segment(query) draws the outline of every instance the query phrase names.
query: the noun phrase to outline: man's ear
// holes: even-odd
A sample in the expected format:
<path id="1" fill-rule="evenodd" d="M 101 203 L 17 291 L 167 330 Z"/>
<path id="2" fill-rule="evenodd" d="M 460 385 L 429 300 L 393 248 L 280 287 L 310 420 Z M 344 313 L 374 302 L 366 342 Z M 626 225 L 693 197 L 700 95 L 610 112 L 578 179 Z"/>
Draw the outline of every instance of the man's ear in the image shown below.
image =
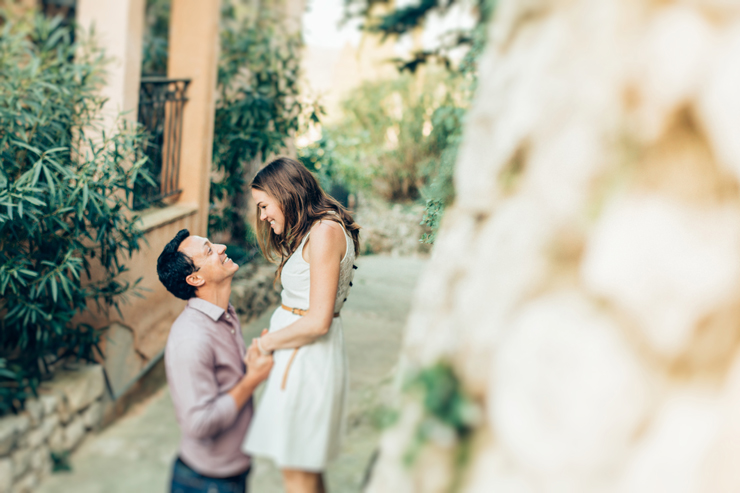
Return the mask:
<path id="1" fill-rule="evenodd" d="M 186 281 L 188 284 L 197 288 L 202 286 L 205 284 L 205 280 L 195 272 L 190 275 L 186 277 Z"/>

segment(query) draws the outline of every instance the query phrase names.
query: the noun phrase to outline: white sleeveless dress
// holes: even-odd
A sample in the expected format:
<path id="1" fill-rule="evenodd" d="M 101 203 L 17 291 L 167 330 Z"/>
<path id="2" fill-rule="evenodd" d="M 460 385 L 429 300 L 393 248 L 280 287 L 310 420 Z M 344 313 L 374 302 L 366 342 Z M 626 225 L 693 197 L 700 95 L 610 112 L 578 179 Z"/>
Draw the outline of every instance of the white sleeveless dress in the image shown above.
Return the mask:
<path id="1" fill-rule="evenodd" d="M 270 458 L 282 469 L 294 469 L 317 472 L 325 470 L 328 462 L 335 458 L 339 452 L 348 388 L 348 367 L 342 329 L 342 318 L 334 318 L 328 333 L 298 350 L 289 369 L 284 389 L 281 388 L 287 366 L 294 348 L 274 351 L 274 365 L 266 384 L 265 390 L 257 407 L 242 448 L 245 453 Z M 309 310 L 310 278 L 309 264 L 303 259 L 302 252 L 310 231 L 286 263 L 281 274 L 282 292 L 282 303 L 293 308 Z M 347 297 L 354 274 L 355 251 L 352 239 L 345 230 L 346 252 L 340 263 L 340 273 L 334 313 L 339 313 Z M 270 320 L 269 332 L 280 330 L 301 317 L 278 306 Z"/>

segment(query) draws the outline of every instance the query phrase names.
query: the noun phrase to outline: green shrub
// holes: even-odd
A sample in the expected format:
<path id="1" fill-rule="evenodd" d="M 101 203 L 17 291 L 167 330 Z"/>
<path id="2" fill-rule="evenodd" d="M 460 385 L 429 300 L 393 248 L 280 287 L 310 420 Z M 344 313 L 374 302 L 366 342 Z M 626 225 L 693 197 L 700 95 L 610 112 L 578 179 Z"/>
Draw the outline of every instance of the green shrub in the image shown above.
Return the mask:
<path id="1" fill-rule="evenodd" d="M 104 55 L 78 34 L 76 43 L 71 29 L 60 25 L 60 21 L 36 16 L 25 18 L 0 18 L 0 208 L 0 414 L 17 410 L 58 360 L 69 358 L 91 360 L 98 356 L 101 331 L 78 321 L 80 313 L 94 306 L 104 311 L 122 301 L 133 286 L 119 277 L 126 270 L 122 256 L 138 250 L 142 235 L 129 208 L 134 181 L 144 175 L 141 162 L 132 162 L 142 137 L 136 129 L 121 123 L 115 133 L 100 132 L 98 116 L 104 100 L 96 94 L 103 80 Z"/>
<path id="2" fill-rule="evenodd" d="M 395 79 L 365 83 L 351 93 L 343 103 L 344 116 L 337 124 L 323 128 L 322 139 L 298 151 L 309 167 L 313 161 L 321 165 L 320 173 L 353 189 L 364 189 L 389 201 L 402 201 L 426 198 L 429 193 L 451 193 L 452 188 L 450 183 L 452 171 L 449 154 L 444 153 L 456 136 L 461 133 L 459 128 L 468 98 L 464 81 L 438 68 L 430 67 L 423 75 L 406 73 Z"/>
<path id="3" fill-rule="evenodd" d="M 315 174 L 324 190 L 329 191 L 338 186 L 342 187 L 351 192 L 355 192 L 358 188 L 363 188 L 370 180 L 367 168 L 358 165 L 361 159 L 360 146 L 361 138 L 351 136 L 324 128 L 320 139 L 304 147 L 298 149 L 298 158 L 311 172 Z"/>

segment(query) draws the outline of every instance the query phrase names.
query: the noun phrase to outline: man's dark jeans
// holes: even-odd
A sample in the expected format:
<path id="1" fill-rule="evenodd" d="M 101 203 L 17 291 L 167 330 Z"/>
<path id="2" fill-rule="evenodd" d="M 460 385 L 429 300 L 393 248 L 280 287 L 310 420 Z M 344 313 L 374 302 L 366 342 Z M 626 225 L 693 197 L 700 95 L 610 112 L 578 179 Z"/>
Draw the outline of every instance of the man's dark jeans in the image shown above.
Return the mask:
<path id="1" fill-rule="evenodd" d="M 245 493 L 247 485 L 247 477 L 249 473 L 249 469 L 243 473 L 238 475 L 226 478 L 214 478 L 203 475 L 195 471 L 186 464 L 179 458 L 176 459 L 173 469 L 171 489 L 171 493 Z"/>

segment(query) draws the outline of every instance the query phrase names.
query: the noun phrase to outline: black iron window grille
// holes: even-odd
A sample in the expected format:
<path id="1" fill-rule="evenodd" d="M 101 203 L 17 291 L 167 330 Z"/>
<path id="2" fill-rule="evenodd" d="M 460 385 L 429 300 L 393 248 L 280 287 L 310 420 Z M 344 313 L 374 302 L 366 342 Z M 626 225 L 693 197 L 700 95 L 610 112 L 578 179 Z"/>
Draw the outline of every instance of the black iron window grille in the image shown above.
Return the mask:
<path id="1" fill-rule="evenodd" d="M 138 121 L 148 132 L 149 138 L 142 151 L 149 159 L 149 171 L 157 185 L 141 181 L 135 186 L 133 205 L 134 209 L 140 210 L 181 192 L 179 185 L 179 176 L 184 105 L 187 100 L 186 93 L 190 80 L 184 79 L 170 79 L 162 77 L 142 77 L 139 98 Z"/>

